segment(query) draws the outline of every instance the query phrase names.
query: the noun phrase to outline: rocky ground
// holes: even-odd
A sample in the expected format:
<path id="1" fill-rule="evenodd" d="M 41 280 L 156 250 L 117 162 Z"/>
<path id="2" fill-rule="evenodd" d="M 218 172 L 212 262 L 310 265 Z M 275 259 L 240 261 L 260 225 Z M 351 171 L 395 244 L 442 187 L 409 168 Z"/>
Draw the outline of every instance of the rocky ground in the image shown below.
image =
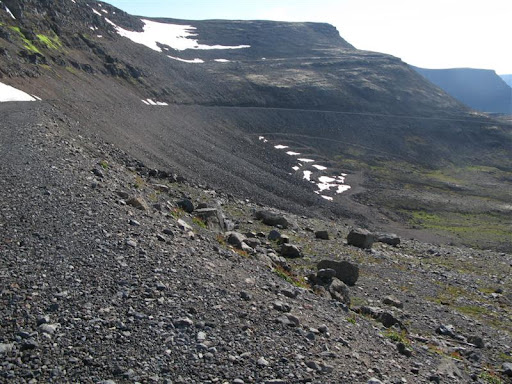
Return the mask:
<path id="1" fill-rule="evenodd" d="M 0 377 L 3 382 L 164 383 L 461 383 L 508 383 L 512 374 L 512 303 L 511 255 L 401 239 L 399 246 L 376 242 L 370 250 L 348 245 L 346 239 L 351 228 L 339 218 L 299 216 L 278 212 L 276 226 L 265 225 L 253 213 L 267 209 L 250 200 L 250 196 L 232 196 L 186 181 L 186 175 L 174 175 L 168 170 L 151 170 L 115 147 L 88 136 L 69 136 L 66 119 L 44 104 L 17 103 L 1 105 L 0 140 L 0 254 Z M 317 263 L 322 259 L 345 260 L 351 273 L 343 277 L 329 269 L 317 270 Z"/>

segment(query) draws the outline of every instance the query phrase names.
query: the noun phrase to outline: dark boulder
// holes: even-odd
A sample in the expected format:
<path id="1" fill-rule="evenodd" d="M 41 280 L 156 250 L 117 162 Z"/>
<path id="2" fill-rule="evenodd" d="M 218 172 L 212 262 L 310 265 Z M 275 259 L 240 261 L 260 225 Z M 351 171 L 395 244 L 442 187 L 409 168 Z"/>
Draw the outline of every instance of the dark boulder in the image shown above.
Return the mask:
<path id="1" fill-rule="evenodd" d="M 283 243 L 285 244 L 282 244 L 280 252 L 283 257 L 290 258 L 299 258 L 303 256 L 300 250 L 297 246 L 287 243 Z"/>
<path id="2" fill-rule="evenodd" d="M 347 237 L 347 241 L 349 245 L 352 245 L 356 247 L 366 249 L 370 249 L 374 243 L 375 239 L 374 235 L 370 231 L 360 228 L 355 229 L 351 230 Z"/>
<path id="3" fill-rule="evenodd" d="M 328 269 L 333 269 L 336 273 L 335 277 L 350 286 L 354 286 L 357 281 L 359 276 L 359 268 L 357 264 L 354 264 L 347 261 L 321 260 L 317 265 L 317 270 Z"/>
<path id="4" fill-rule="evenodd" d="M 261 220 L 265 224 L 271 226 L 278 226 L 284 229 L 289 228 L 290 224 L 289 220 L 284 216 L 280 214 L 271 211 L 259 210 L 261 211 L 256 211 L 254 216 L 257 220 Z"/>

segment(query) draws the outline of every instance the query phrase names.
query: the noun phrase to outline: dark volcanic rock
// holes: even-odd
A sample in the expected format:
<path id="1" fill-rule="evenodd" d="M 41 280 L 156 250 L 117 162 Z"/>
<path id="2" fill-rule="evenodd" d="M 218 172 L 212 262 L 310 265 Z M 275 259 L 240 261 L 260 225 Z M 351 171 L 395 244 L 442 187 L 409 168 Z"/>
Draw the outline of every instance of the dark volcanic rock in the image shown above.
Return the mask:
<path id="1" fill-rule="evenodd" d="M 278 226 L 284 229 L 288 228 L 290 224 L 288 220 L 285 216 L 271 211 L 260 210 L 256 211 L 254 215 L 256 219 L 261 220 L 265 224 L 271 226 Z"/>
<path id="2" fill-rule="evenodd" d="M 290 258 L 299 258 L 303 256 L 301 251 L 300 250 L 297 246 L 292 244 L 285 243 L 280 247 L 280 252 L 283 257 Z"/>
<path id="3" fill-rule="evenodd" d="M 366 249 L 370 249 L 374 242 L 375 238 L 373 234 L 369 231 L 361 228 L 357 228 L 350 231 L 347 237 L 347 241 L 349 245 L 352 245 L 361 248 Z"/>
<path id="4" fill-rule="evenodd" d="M 327 269 L 331 269 L 336 271 L 336 277 L 347 285 L 351 286 L 355 285 L 359 277 L 359 269 L 358 265 L 352 263 L 347 261 L 321 260 L 317 265 L 317 270 Z"/>

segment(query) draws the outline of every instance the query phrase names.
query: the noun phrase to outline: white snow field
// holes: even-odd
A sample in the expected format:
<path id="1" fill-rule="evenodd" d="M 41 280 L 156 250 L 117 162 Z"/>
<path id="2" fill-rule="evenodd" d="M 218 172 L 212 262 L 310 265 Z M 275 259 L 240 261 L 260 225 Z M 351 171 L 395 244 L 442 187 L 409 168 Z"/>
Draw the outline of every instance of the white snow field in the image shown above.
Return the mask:
<path id="1" fill-rule="evenodd" d="M 211 45 L 199 44 L 197 40 L 192 38 L 198 35 L 192 32 L 197 28 L 189 25 L 184 25 L 161 23 L 145 19 L 140 19 L 144 24 L 144 32 L 128 31 L 118 26 L 106 17 L 105 20 L 113 26 L 120 35 L 126 37 L 136 43 L 144 45 L 158 52 L 164 52 L 157 43 L 168 46 L 176 50 L 181 51 L 189 49 L 202 50 L 216 50 L 237 49 L 250 48 L 250 45 L 227 46 L 219 45 Z M 92 9 L 95 13 L 99 12 Z"/>
<path id="2" fill-rule="evenodd" d="M 40 98 L 34 97 L 26 93 L 11 86 L 4 84 L 0 82 L 0 102 L 23 101 L 33 101 L 40 100 Z"/>

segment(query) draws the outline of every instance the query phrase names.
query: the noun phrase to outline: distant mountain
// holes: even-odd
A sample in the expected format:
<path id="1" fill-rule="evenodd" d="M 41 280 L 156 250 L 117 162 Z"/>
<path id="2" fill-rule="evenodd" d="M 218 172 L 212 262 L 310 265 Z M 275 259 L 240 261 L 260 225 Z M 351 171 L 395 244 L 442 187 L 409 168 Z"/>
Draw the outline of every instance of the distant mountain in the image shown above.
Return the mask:
<path id="1" fill-rule="evenodd" d="M 512 88 L 507 84 L 505 79 L 497 75 L 494 70 L 489 70 L 465 68 L 443 69 L 427 69 L 414 67 L 420 74 L 452 96 L 473 109 L 484 112 L 501 113 L 512 114 Z"/>
<path id="2" fill-rule="evenodd" d="M 502 74 L 504 75 L 500 75 L 500 76 L 508 85 L 512 87 L 512 74 Z"/>

